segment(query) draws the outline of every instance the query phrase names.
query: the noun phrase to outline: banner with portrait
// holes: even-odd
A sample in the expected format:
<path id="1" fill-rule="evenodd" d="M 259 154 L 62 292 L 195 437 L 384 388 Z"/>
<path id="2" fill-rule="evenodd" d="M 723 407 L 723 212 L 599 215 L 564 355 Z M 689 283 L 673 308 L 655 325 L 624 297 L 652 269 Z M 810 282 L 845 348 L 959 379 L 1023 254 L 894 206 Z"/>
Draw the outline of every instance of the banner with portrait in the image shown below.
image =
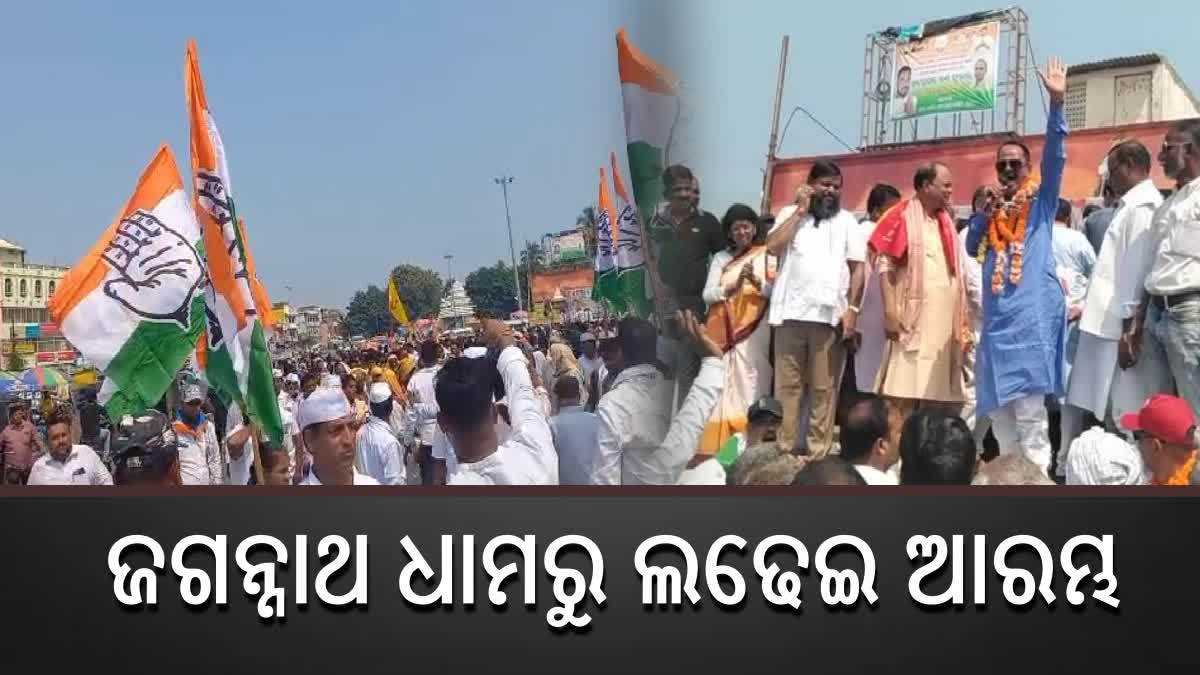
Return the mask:
<path id="1" fill-rule="evenodd" d="M 897 44 L 892 79 L 891 118 L 895 120 L 945 113 L 992 110 L 996 102 L 996 75 L 1000 28 L 999 22 L 994 21 L 962 27 L 918 40 Z"/>

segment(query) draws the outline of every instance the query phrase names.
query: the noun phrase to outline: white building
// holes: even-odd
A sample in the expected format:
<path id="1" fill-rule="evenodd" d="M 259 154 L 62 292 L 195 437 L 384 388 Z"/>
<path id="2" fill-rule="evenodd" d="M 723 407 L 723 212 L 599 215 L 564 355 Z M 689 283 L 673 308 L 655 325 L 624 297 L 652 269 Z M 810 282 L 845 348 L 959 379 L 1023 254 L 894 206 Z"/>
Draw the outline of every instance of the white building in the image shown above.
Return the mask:
<path id="1" fill-rule="evenodd" d="M 449 292 L 442 298 L 438 318 L 449 328 L 463 327 L 468 319 L 474 316 L 475 309 L 461 282 L 454 280 L 451 285 Z"/>
<path id="2" fill-rule="evenodd" d="M 1200 116 L 1200 103 L 1165 57 L 1151 53 L 1075 65 L 1068 68 L 1065 107 L 1068 124 L 1074 130 L 1176 120 Z"/>
<path id="3" fill-rule="evenodd" d="M 26 263 L 24 248 L 0 238 L 0 337 L 0 351 L 4 358 L 0 366 L 7 367 L 14 353 L 21 359 L 23 368 L 38 365 L 73 365 L 77 356 L 50 317 L 49 302 L 69 268 L 61 266 Z"/>

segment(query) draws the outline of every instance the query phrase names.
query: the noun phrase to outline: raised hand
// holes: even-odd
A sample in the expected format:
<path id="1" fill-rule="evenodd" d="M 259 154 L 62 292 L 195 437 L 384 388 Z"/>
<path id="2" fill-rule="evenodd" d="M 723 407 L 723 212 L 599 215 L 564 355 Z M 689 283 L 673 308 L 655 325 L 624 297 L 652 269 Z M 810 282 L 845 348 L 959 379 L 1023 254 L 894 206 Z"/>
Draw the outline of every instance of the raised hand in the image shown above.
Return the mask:
<path id="1" fill-rule="evenodd" d="M 724 353 L 720 346 L 708 335 L 706 328 L 695 316 L 690 309 L 677 312 L 677 321 L 684 334 L 695 346 L 698 352 L 704 356 L 708 356 L 720 358 Z"/>
<path id="2" fill-rule="evenodd" d="M 513 333 L 511 327 L 502 321 L 494 319 L 484 319 L 482 322 L 482 332 L 485 343 L 488 347 L 496 350 L 497 352 L 514 345 Z"/>
<path id="3" fill-rule="evenodd" d="M 1065 95 L 1067 68 L 1059 57 L 1050 57 L 1045 68 L 1038 72 L 1040 78 L 1049 96 L 1051 103 L 1062 104 Z"/>
<path id="4" fill-rule="evenodd" d="M 797 208 L 797 213 L 807 213 L 814 191 L 812 187 L 808 185 L 802 185 L 797 191 L 794 203 Z"/>
<path id="5" fill-rule="evenodd" d="M 104 283 L 104 293 L 131 311 L 147 319 L 176 321 L 184 330 L 190 326 L 192 301 L 204 278 L 203 266 L 193 245 L 149 212 L 139 209 L 120 222 L 102 257 L 119 276 Z"/>

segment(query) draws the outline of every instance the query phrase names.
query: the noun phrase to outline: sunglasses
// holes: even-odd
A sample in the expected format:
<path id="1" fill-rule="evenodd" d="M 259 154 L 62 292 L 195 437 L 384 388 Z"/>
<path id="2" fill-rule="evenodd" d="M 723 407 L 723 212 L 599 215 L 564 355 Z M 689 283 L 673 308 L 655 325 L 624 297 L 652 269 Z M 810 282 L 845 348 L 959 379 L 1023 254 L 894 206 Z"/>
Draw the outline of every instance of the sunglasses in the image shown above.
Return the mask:
<path id="1" fill-rule="evenodd" d="M 1172 149 L 1177 148 L 1185 149 L 1193 145 L 1193 142 L 1171 143 L 1164 142 L 1161 147 L 1161 151 L 1164 153 L 1170 152 Z"/>
<path id="2" fill-rule="evenodd" d="M 1024 160 L 1013 159 L 1011 160 L 1000 160 L 995 163 L 995 168 L 997 172 L 1003 172 L 1007 170 L 1018 171 L 1024 167 Z"/>

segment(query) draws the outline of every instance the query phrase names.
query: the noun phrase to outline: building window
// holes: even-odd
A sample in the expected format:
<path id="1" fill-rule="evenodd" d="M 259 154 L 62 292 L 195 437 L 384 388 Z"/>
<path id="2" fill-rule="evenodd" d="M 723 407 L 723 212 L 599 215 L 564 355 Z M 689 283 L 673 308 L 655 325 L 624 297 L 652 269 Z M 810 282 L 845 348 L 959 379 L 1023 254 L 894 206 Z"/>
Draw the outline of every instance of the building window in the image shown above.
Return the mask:
<path id="1" fill-rule="evenodd" d="M 34 298 L 42 298 L 42 283 L 40 279 L 34 281 Z"/>
<path id="2" fill-rule="evenodd" d="M 6 278 L 4 281 L 4 289 L 6 297 L 12 297 L 13 293 L 12 282 L 12 278 Z"/>
<path id="3" fill-rule="evenodd" d="M 1087 78 L 1068 83 L 1065 95 L 1064 110 L 1069 128 L 1075 130 L 1086 128 L 1087 88 Z"/>
<path id="4" fill-rule="evenodd" d="M 23 298 L 28 296 L 27 282 L 24 278 L 19 281 L 19 296 Z"/>
<path id="5" fill-rule="evenodd" d="M 52 280 L 48 282 L 48 297 L 53 297 L 56 290 L 56 280 Z"/>

